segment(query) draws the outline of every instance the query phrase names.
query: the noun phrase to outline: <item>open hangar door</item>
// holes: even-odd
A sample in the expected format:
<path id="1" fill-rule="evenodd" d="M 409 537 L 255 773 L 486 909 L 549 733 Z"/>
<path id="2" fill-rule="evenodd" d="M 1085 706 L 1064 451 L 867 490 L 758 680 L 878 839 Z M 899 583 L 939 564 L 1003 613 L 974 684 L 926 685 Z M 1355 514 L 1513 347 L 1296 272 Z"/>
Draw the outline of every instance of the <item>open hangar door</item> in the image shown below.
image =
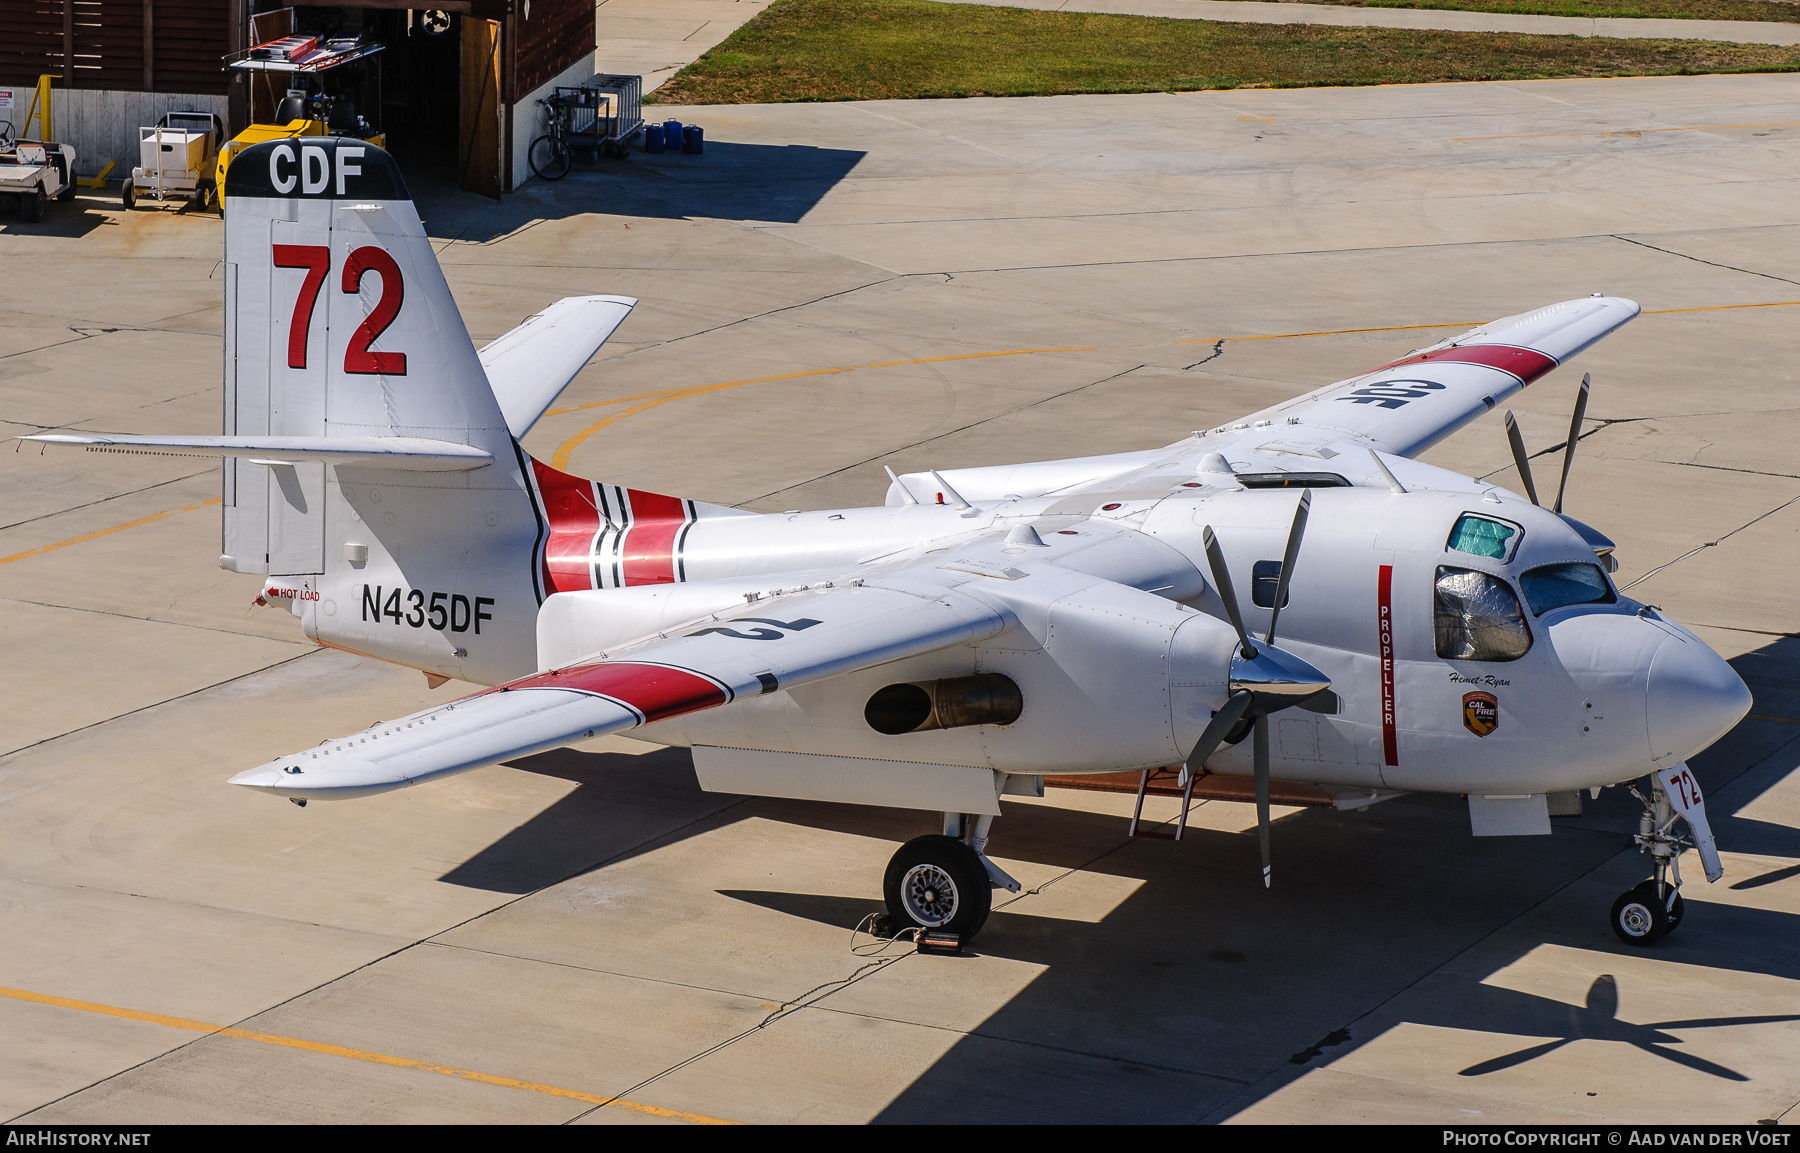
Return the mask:
<path id="1" fill-rule="evenodd" d="M 296 33 L 357 34 L 384 47 L 370 71 L 376 83 L 366 99 L 379 105 L 378 124 L 385 134 L 387 150 L 396 157 L 408 178 L 423 187 L 442 180 L 497 199 L 504 187 L 500 61 L 502 21 L 486 19 L 476 8 L 495 8 L 503 18 L 505 5 L 471 0 L 442 0 L 433 7 L 414 7 L 402 2 L 354 7 L 303 3 L 251 15 L 252 43 Z M 262 120 L 262 104 L 273 105 L 280 93 L 271 93 L 272 99 L 252 100 L 253 119 Z"/>

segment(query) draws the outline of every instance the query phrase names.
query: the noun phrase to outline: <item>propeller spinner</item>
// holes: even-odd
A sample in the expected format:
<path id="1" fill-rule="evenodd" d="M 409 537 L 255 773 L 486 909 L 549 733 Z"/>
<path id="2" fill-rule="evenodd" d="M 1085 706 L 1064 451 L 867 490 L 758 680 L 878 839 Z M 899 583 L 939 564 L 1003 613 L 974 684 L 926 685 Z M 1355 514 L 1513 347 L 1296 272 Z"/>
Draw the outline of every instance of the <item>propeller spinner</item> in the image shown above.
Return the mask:
<path id="1" fill-rule="evenodd" d="M 1331 686 L 1328 677 L 1304 660 L 1275 646 L 1276 626 L 1305 530 L 1311 503 L 1310 490 L 1303 490 L 1292 524 L 1273 601 L 1269 630 L 1260 650 L 1251 640 L 1244 626 L 1229 573 L 1215 534 L 1209 525 L 1203 532 L 1204 545 L 1215 586 L 1241 644 L 1229 671 L 1230 696 L 1205 729 L 1186 760 L 1187 772 L 1196 773 L 1203 763 L 1247 716 L 1251 721 L 1258 832 L 1265 888 L 1271 885 L 1269 715 L 1318 694 Z"/>

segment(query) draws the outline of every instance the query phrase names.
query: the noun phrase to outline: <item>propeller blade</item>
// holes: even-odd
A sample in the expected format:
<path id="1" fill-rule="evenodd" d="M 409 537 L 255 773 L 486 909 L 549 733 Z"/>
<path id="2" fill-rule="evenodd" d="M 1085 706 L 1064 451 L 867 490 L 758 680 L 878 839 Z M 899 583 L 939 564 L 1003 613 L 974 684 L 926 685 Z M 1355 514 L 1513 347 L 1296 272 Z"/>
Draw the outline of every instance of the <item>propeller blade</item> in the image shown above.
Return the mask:
<path id="1" fill-rule="evenodd" d="M 1562 511 L 1565 489 L 1576 450 L 1589 397 L 1591 374 L 1584 374 L 1573 412 L 1569 436 L 1566 444 L 1561 476 L 1553 511 L 1560 515 Z"/>
<path id="2" fill-rule="evenodd" d="M 1230 731 L 1241 719 L 1253 699 L 1249 691 L 1240 691 L 1231 695 L 1203 732 L 1184 763 L 1191 773 L 1196 772 L 1212 754 Z"/>
<path id="3" fill-rule="evenodd" d="M 1508 409 L 1505 414 L 1505 426 L 1515 464 L 1522 480 L 1527 495 L 1533 504 L 1540 504 L 1535 488 L 1528 458 L 1516 420 L 1512 411 Z"/>
<path id="4" fill-rule="evenodd" d="M 1255 794 L 1257 810 L 1258 836 L 1262 862 L 1262 875 L 1265 888 L 1271 887 L 1270 814 L 1270 761 L 1268 719 L 1267 714 L 1258 714 L 1253 721 L 1253 750 Z"/>
<path id="5" fill-rule="evenodd" d="M 1275 639 L 1278 615 L 1287 598 L 1290 579 L 1307 523 L 1310 507 L 1310 489 L 1304 489 L 1297 506 L 1279 575 L 1265 643 L 1273 647 Z"/>
<path id="6" fill-rule="evenodd" d="M 1258 652 L 1252 644 L 1244 627 L 1227 567 L 1215 535 L 1209 525 L 1203 528 L 1203 541 L 1215 587 L 1223 603 L 1229 618 L 1240 640 L 1242 656 L 1246 659 L 1254 659 Z"/>

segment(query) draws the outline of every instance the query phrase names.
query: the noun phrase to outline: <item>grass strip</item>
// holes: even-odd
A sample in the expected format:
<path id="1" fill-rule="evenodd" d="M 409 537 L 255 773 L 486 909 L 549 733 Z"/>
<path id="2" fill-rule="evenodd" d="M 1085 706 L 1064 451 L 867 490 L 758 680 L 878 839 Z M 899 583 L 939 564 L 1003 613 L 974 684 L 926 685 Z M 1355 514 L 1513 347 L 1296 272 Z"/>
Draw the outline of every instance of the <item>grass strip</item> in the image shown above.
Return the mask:
<path id="1" fill-rule="evenodd" d="M 1800 71 L 1800 48 L 1682 40 L 1644 40 L 1297 25 L 1268 25 L 936 3 L 931 0 L 778 0 L 646 99 L 651 104 L 717 104 L 1168 91 L 1744 72 Z"/>
<path id="2" fill-rule="evenodd" d="M 1723 20 L 1739 21 L 1800 22 L 1800 4 L 1776 0 L 1306 0 L 1312 2 L 1355 7 L 1407 8 L 1586 18 Z"/>

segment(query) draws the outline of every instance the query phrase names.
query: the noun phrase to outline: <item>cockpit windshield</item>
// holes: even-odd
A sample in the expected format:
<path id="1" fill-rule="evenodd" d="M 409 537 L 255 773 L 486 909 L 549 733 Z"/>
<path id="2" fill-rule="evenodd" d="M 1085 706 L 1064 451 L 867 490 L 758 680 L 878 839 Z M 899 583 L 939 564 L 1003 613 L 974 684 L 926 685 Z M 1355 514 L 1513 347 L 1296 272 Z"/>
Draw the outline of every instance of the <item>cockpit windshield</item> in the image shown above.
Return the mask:
<path id="1" fill-rule="evenodd" d="M 1504 662 L 1521 658 L 1530 649 L 1533 639 L 1517 597 L 1508 582 L 1484 572 L 1441 565 L 1437 570 L 1434 600 L 1434 630 L 1437 656 L 1447 659 Z"/>
<path id="2" fill-rule="evenodd" d="M 1572 605 L 1593 603 L 1608 604 L 1617 602 L 1617 597 L 1600 567 L 1587 563 L 1566 563 L 1543 566 L 1529 570 L 1519 580 L 1533 613 L 1540 616 L 1554 609 Z"/>
<path id="3" fill-rule="evenodd" d="M 1464 513 L 1455 523 L 1446 545 L 1446 549 L 1505 562 L 1512 557 L 1523 531 L 1516 525 L 1471 513 Z"/>

